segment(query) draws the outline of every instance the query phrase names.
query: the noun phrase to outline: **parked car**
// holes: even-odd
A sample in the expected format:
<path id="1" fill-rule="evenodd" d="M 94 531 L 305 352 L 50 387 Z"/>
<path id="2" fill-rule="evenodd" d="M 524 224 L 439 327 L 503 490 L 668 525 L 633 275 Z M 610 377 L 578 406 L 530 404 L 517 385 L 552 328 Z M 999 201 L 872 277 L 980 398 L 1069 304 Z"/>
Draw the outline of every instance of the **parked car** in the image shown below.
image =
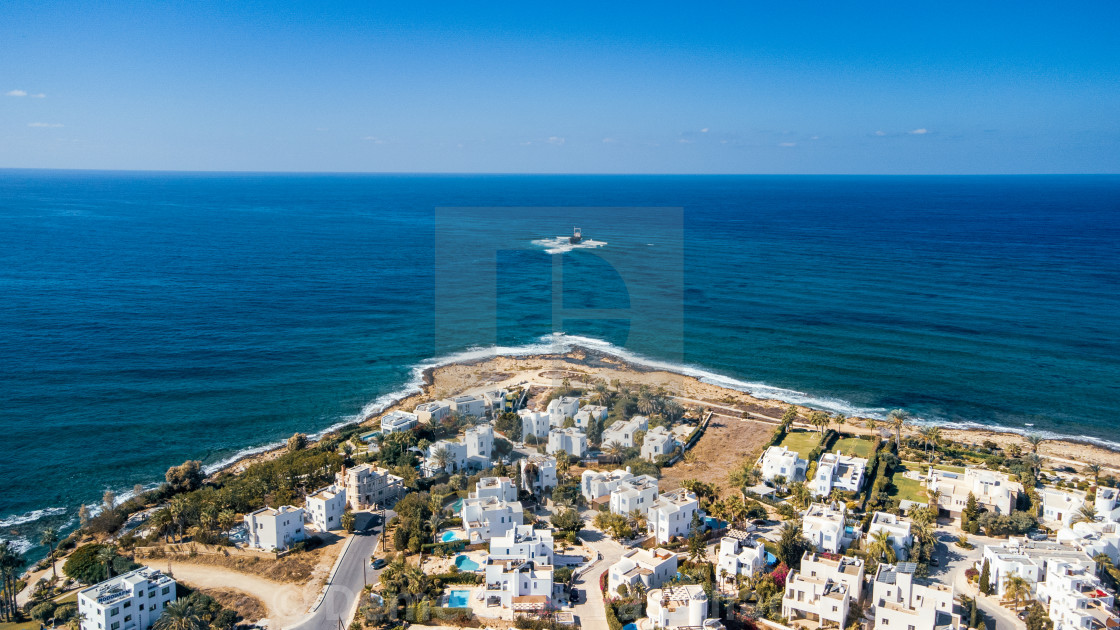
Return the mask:
<path id="1" fill-rule="evenodd" d="M 384 558 L 373 558 L 371 561 L 371 565 L 373 569 L 380 569 L 386 566 L 388 564 Z"/>
<path id="2" fill-rule="evenodd" d="M 579 591 L 576 589 L 572 589 L 570 593 L 570 604 L 574 605 L 579 602 Z"/>

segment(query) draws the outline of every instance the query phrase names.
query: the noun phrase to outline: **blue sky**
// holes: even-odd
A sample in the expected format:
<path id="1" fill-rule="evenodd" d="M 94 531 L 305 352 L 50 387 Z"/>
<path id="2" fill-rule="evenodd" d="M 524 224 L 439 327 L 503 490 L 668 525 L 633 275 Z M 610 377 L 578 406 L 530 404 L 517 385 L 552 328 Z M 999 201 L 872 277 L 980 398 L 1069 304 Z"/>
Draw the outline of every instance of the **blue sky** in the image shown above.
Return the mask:
<path id="1" fill-rule="evenodd" d="M 82 3 L 6 1 L 0 4 L 0 167 L 286 171 L 648 173 L 1120 173 L 1120 2 L 844 2 L 564 4 L 411 3 L 193 2 Z"/>

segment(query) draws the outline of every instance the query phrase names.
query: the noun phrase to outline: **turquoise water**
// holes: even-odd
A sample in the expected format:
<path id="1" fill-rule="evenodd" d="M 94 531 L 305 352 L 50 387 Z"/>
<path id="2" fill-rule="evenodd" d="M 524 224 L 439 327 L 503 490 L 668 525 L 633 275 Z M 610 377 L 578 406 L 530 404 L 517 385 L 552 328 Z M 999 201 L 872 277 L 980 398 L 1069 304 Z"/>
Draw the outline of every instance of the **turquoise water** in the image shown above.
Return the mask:
<path id="1" fill-rule="evenodd" d="M 449 592 L 448 603 L 448 607 L 457 608 L 469 607 L 469 601 L 470 591 L 466 590 L 453 590 Z"/>
<path id="2" fill-rule="evenodd" d="M 460 533 L 455 531 L 448 530 L 443 533 L 439 539 L 443 542 L 449 542 L 458 540 L 462 540 Z"/>
<path id="3" fill-rule="evenodd" d="M 475 561 L 465 555 L 460 555 L 456 557 L 455 562 L 456 567 L 463 571 L 475 571 L 479 569 L 480 565 Z"/>
<path id="4" fill-rule="evenodd" d="M 500 352 L 562 351 L 578 344 L 765 396 L 878 417 L 893 407 L 906 407 L 924 422 L 990 426 L 1115 442 L 1114 418 L 1120 399 L 1120 177 L 788 177 L 383 176 L 0 171 L 0 422 L 6 448 L 0 463 L 0 536 L 27 550 L 43 525 L 73 526 L 79 506 L 96 502 L 107 488 L 126 496 L 135 484 L 158 484 L 169 465 L 200 458 L 211 470 L 245 451 L 278 443 L 297 431 L 313 433 L 377 410 L 418 385 L 421 367 Z M 574 224 L 606 247 L 552 255 L 540 239 L 570 233 Z M 565 280 L 555 304 L 551 295 L 554 272 Z"/>

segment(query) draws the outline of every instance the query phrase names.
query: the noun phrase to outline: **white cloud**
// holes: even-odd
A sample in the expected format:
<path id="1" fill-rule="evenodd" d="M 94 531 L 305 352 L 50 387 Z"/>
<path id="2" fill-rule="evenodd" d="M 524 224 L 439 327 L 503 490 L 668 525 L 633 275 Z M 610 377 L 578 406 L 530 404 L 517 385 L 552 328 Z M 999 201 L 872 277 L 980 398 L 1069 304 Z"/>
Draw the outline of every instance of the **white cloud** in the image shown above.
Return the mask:
<path id="1" fill-rule="evenodd" d="M 925 128 L 919 128 L 913 130 L 909 132 L 911 135 L 923 135 L 928 133 L 928 130 Z"/>
<path id="2" fill-rule="evenodd" d="M 45 93 L 37 93 L 28 95 L 32 98 L 44 98 L 46 97 Z"/>
<path id="3" fill-rule="evenodd" d="M 602 139 L 603 144 L 604 143 L 609 144 L 613 143 L 617 143 L 617 139 L 610 137 L 606 137 Z"/>
<path id="4" fill-rule="evenodd" d="M 700 130 L 701 133 L 708 133 L 709 129 L 710 128 L 705 127 Z"/>
<path id="5" fill-rule="evenodd" d="M 546 140 L 550 144 L 559 145 L 563 145 L 565 142 L 565 138 L 556 136 L 551 136 Z"/>
<path id="6" fill-rule="evenodd" d="M 29 127 L 36 128 L 60 128 L 65 125 L 58 123 L 52 123 L 34 122 L 28 124 Z"/>
<path id="7" fill-rule="evenodd" d="M 812 140 L 818 140 L 819 138 L 819 136 L 813 136 L 809 139 Z"/>
<path id="8" fill-rule="evenodd" d="M 796 142 L 782 142 L 777 146 L 784 147 L 794 147 L 796 146 Z"/>
<path id="9" fill-rule="evenodd" d="M 885 136 L 887 135 L 886 132 L 882 131 L 883 130 L 879 130 L 875 132 L 874 131 L 874 135 L 879 136 Z"/>
<path id="10" fill-rule="evenodd" d="M 695 141 L 685 138 L 681 138 L 677 141 L 681 144 L 691 144 Z"/>
<path id="11" fill-rule="evenodd" d="M 18 97 L 23 97 L 27 96 L 27 92 L 23 90 L 14 89 L 6 93 L 7 96 Z"/>
<path id="12" fill-rule="evenodd" d="M 372 142 L 375 144 L 385 144 L 384 140 L 374 136 L 365 136 L 363 140 Z"/>

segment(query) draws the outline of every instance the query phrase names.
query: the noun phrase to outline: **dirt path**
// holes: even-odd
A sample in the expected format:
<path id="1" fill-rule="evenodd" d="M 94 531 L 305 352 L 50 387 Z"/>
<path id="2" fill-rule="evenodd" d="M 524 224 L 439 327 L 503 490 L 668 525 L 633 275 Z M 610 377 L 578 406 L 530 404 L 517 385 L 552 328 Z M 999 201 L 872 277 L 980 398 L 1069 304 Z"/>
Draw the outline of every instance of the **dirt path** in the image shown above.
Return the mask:
<path id="1" fill-rule="evenodd" d="M 215 566 L 204 566 L 172 561 L 170 566 L 174 578 L 190 586 L 205 589 L 231 589 L 243 592 L 254 597 L 263 603 L 267 611 L 269 628 L 287 628 L 295 625 L 308 614 L 308 609 L 319 594 L 313 583 L 307 585 L 285 584 Z M 147 560 L 148 565 L 161 570 L 168 569 L 168 560 Z"/>

